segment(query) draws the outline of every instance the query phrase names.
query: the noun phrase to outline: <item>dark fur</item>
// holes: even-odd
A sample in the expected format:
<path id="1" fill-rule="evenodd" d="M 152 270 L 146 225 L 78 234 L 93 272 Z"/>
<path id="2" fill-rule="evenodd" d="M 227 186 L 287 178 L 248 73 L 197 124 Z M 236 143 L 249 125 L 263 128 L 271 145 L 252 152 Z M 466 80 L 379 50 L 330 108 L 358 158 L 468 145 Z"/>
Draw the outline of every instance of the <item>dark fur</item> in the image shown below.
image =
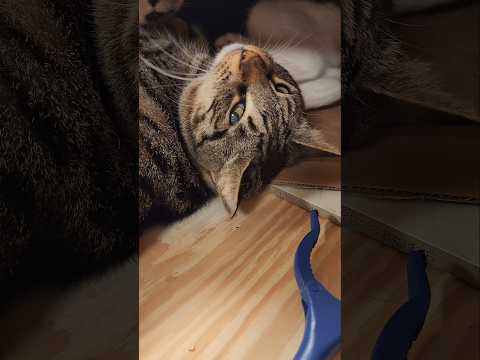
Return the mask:
<path id="1" fill-rule="evenodd" d="M 139 216 L 140 223 L 145 226 L 151 223 L 168 223 L 188 215 L 200 207 L 212 194 L 203 182 L 197 169 L 192 164 L 178 131 L 178 114 L 177 103 L 182 82 L 159 75 L 139 61 L 139 203 L 140 207 Z M 158 39 L 165 41 L 162 30 L 167 29 L 167 20 L 162 19 L 162 25 L 159 19 L 154 24 L 150 23 L 140 29 L 140 54 L 151 60 L 157 67 L 186 72 L 187 70 L 160 51 L 156 46 L 160 46 L 171 54 L 177 56 L 177 51 L 172 44 L 166 45 Z M 148 210 L 153 206 L 152 210 L 146 224 L 143 224 Z M 169 32 L 176 30 L 168 28 Z"/>
<path id="2" fill-rule="evenodd" d="M 374 107 L 370 100 L 370 94 L 374 93 L 389 94 L 397 94 L 422 101 L 435 94 L 436 99 L 452 107 L 451 101 L 448 95 L 440 89 L 435 78 L 431 72 L 428 64 L 409 57 L 405 52 L 401 43 L 392 32 L 389 25 L 389 19 L 393 18 L 392 9 L 392 0 L 376 0 L 372 1 L 338 0 L 336 3 L 342 7 L 342 112 L 343 116 L 342 127 L 342 143 L 347 146 L 360 144 L 367 140 L 374 116 Z"/>
<path id="3" fill-rule="evenodd" d="M 111 86 L 123 81 L 112 76 L 111 66 L 118 67 L 118 61 L 105 61 L 106 57 L 118 58 L 117 54 L 98 55 L 96 40 L 101 46 L 110 31 L 110 41 L 118 48 L 129 48 L 123 54 L 135 54 L 137 47 L 136 37 L 111 31 L 103 18 L 95 23 L 94 10 L 97 5 L 86 1 L 44 1 L 6 0 L 0 6 L 0 272 L 0 279 L 15 273 L 19 265 L 30 262 L 35 255 L 41 269 L 51 266 L 59 274 L 92 270 L 127 257 L 137 249 L 137 205 L 137 185 L 136 116 L 131 117 L 137 107 L 136 86 L 127 75 L 121 96 L 128 94 L 126 101 L 115 102 L 118 96 Z M 110 19 L 125 19 L 125 7 L 103 8 L 105 14 L 111 10 Z M 136 62 L 128 64 L 131 56 L 121 60 L 128 62 L 122 68 L 136 72 Z M 129 26 L 135 28 L 137 19 L 135 14 Z M 62 264 L 60 272 L 56 266 Z"/>

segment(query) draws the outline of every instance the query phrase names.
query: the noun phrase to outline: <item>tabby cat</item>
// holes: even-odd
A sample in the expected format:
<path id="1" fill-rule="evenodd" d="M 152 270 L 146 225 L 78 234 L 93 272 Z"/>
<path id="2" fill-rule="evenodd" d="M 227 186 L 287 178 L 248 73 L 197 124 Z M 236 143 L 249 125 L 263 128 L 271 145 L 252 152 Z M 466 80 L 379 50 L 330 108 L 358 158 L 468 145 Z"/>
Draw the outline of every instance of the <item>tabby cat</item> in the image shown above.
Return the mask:
<path id="1" fill-rule="evenodd" d="M 162 21 L 147 22 L 140 30 L 139 94 L 140 98 L 139 140 L 140 156 L 140 222 L 169 222 L 187 216 L 203 205 L 211 197 L 218 193 L 231 217 L 236 212 L 240 198 L 246 197 L 259 191 L 285 166 L 301 154 L 300 144 L 321 148 L 328 148 L 320 132 L 311 128 L 304 115 L 304 106 L 299 88 L 286 70 L 276 63 L 266 51 L 251 45 L 231 44 L 215 54 L 211 53 L 208 45 L 173 18 L 164 16 Z M 178 25 L 183 30 L 183 34 L 178 34 Z"/>

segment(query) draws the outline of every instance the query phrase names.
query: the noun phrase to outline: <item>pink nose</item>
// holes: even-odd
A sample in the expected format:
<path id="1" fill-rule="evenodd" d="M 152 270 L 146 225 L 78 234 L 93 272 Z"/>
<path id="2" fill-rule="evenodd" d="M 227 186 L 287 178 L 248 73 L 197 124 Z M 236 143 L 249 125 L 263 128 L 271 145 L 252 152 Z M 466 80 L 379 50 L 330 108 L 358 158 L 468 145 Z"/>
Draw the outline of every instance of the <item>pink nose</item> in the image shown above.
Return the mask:
<path id="1" fill-rule="evenodd" d="M 241 56 L 240 61 L 240 70 L 245 81 L 252 82 L 258 80 L 259 76 L 267 72 L 267 65 L 260 55 L 254 51 L 243 49 L 240 55 Z"/>

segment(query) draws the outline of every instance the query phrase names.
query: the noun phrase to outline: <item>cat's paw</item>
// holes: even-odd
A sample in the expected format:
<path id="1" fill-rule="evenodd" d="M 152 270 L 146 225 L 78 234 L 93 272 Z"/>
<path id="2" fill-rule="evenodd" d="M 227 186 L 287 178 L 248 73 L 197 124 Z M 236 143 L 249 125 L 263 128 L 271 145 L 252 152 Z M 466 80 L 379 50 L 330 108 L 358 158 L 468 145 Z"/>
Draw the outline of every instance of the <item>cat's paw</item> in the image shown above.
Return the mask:
<path id="1" fill-rule="evenodd" d="M 315 49 L 311 48 L 287 47 L 288 48 L 272 49 L 270 53 L 275 61 L 289 71 L 290 74 L 296 82 L 300 83 L 317 79 L 323 76 L 326 69 L 326 62 L 321 52 Z"/>
<path id="2" fill-rule="evenodd" d="M 228 45 L 235 43 L 248 44 L 249 42 L 248 38 L 247 38 L 240 34 L 236 33 L 226 33 L 216 39 L 214 44 L 216 49 L 219 50 Z"/>
<path id="3" fill-rule="evenodd" d="M 324 77 L 298 84 L 301 90 L 306 110 L 327 106 L 339 101 L 341 98 L 341 81 L 339 78 L 331 77 Z"/>
<path id="4" fill-rule="evenodd" d="M 159 0 L 155 1 L 145 0 L 139 0 L 139 24 L 144 24 L 146 21 L 147 15 L 152 13 L 163 14 L 161 15 L 176 12 L 182 7 L 184 0 Z"/>

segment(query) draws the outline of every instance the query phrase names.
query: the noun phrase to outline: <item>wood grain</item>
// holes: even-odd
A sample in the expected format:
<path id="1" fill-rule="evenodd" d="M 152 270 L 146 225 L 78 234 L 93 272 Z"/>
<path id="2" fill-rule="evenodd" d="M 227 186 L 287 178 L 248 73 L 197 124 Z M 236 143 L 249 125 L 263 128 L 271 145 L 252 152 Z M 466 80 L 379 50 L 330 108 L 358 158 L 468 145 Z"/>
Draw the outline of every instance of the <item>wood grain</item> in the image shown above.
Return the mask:
<path id="1" fill-rule="evenodd" d="M 245 202 L 239 214 L 229 221 L 217 221 L 213 213 L 220 210 L 206 210 L 189 230 L 179 227 L 169 231 L 160 230 L 146 235 L 140 252 L 140 329 L 140 360 L 176 359 L 292 359 L 300 343 L 304 326 L 304 317 L 299 294 L 294 278 L 293 259 L 297 245 L 309 230 L 309 217 L 308 212 L 270 194 L 266 193 L 256 199 Z M 340 228 L 327 220 L 321 219 L 322 230 L 319 244 L 312 255 L 313 268 L 318 279 L 336 296 L 340 297 Z"/>

